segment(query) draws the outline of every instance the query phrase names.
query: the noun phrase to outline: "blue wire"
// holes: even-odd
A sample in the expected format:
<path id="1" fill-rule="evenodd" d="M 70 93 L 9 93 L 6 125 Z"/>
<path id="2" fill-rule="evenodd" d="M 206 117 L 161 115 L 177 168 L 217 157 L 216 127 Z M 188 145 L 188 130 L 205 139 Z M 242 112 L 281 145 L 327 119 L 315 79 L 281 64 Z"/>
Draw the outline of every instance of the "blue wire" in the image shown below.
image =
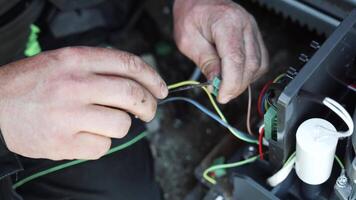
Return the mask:
<path id="1" fill-rule="evenodd" d="M 178 101 L 182 101 L 190 103 L 213 119 L 226 128 L 230 128 L 235 130 L 239 135 L 237 137 L 242 140 L 251 143 L 255 143 L 257 142 L 256 138 L 253 137 L 243 132 L 238 130 L 230 125 L 224 121 L 217 115 L 212 112 L 202 105 L 195 101 L 191 99 L 183 97 L 170 97 L 159 102 L 159 105 L 165 104 L 169 102 Z"/>

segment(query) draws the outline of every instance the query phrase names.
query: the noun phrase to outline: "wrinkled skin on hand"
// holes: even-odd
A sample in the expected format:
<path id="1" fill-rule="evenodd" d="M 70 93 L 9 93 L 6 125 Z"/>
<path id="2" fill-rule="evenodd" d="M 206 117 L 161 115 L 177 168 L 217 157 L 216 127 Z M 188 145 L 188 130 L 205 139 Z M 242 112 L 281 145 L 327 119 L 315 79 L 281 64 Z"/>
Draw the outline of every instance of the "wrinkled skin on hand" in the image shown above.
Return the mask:
<path id="1" fill-rule="evenodd" d="M 196 65 L 200 67 L 203 73 L 208 79 L 212 79 L 216 75 L 222 75 L 222 82 L 218 97 L 219 103 L 226 103 L 240 94 L 247 88 L 249 84 L 257 79 L 267 71 L 268 61 L 268 54 L 264 44 L 256 22 L 252 16 L 245 10 L 235 3 L 229 0 L 176 0 L 174 7 L 174 20 L 175 38 L 178 48 L 188 57 L 194 61 Z"/>
<path id="2" fill-rule="evenodd" d="M 121 138 L 126 135 L 131 125 L 130 113 L 145 121 L 150 121 L 155 115 L 157 104 L 156 99 L 166 97 L 168 91 L 165 83 L 155 71 L 138 57 L 128 53 L 111 49 L 80 47 L 71 47 L 45 52 L 37 56 L 18 61 L 4 66 L 0 68 L 0 127 L 7 146 L 13 152 L 31 158 L 45 158 L 54 160 L 71 159 L 96 159 L 102 156 L 109 150 L 111 143 L 111 138 Z"/>

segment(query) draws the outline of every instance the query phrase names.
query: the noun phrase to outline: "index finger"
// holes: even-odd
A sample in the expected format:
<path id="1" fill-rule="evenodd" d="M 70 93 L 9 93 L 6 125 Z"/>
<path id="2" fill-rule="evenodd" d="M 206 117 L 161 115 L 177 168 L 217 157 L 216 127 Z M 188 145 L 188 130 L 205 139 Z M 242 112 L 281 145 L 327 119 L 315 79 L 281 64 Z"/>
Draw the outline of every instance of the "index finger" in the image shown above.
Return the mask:
<path id="1" fill-rule="evenodd" d="M 221 86 L 219 91 L 218 100 L 221 103 L 226 103 L 235 97 L 239 95 L 240 89 L 242 85 L 243 77 L 245 62 L 245 46 L 243 36 L 243 29 L 240 27 L 235 27 L 236 25 L 227 26 L 226 24 L 222 24 L 216 27 L 214 38 L 215 44 L 219 55 L 221 59 L 221 73 L 222 79 Z"/>
<path id="2" fill-rule="evenodd" d="M 155 70 L 147 64 L 139 57 L 129 53 L 117 50 L 105 48 L 83 47 L 74 47 L 72 49 L 74 54 L 78 54 L 80 62 L 79 63 L 82 67 L 86 69 L 92 73 L 103 75 L 108 75 L 124 77 L 134 80 L 141 84 L 157 98 L 165 98 L 168 93 L 167 87 L 165 82 Z"/>

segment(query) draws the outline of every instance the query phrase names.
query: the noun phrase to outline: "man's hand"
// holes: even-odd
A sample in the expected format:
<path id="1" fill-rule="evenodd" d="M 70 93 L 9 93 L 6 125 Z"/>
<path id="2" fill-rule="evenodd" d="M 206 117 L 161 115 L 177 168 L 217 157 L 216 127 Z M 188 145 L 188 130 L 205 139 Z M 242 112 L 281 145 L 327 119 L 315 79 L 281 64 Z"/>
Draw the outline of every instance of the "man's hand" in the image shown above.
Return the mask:
<path id="1" fill-rule="evenodd" d="M 207 78 L 210 79 L 219 74 L 222 76 L 222 82 L 218 97 L 219 103 L 226 103 L 240 94 L 246 89 L 249 84 L 261 76 L 267 70 L 268 60 L 268 55 L 261 36 L 254 18 L 241 7 L 230 0 L 176 0 L 174 5 L 175 37 L 178 46 L 181 51 L 198 65 Z"/>
<path id="2" fill-rule="evenodd" d="M 96 159 L 102 156 L 109 150 L 111 143 L 110 138 L 123 138 L 127 133 L 131 124 L 129 112 L 145 121 L 149 121 L 154 117 L 157 105 L 156 98 L 164 98 L 168 93 L 166 85 L 156 72 L 139 58 L 131 54 L 114 50 L 99 48 L 73 47 L 46 52 L 34 57 L 12 63 L 0 68 L 0 127 L 7 146 L 11 151 L 24 156 L 34 158 L 46 158 L 55 160 L 68 159 Z"/>

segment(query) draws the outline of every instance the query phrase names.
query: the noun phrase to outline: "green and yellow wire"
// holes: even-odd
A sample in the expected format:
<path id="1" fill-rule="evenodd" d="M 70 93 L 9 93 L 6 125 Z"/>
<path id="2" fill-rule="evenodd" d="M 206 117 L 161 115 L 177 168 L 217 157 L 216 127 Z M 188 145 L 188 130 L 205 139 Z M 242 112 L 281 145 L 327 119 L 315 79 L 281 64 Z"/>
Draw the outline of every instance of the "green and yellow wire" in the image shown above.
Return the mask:
<path id="1" fill-rule="evenodd" d="M 217 183 L 215 179 L 209 176 L 209 173 L 220 169 L 224 169 L 237 167 L 251 163 L 255 161 L 259 158 L 259 155 L 255 155 L 257 156 L 254 156 L 244 160 L 232 163 L 224 164 L 215 165 L 208 168 L 203 172 L 203 178 L 210 183 L 214 185 Z"/>
<path id="2" fill-rule="evenodd" d="M 16 182 L 12 187 L 15 189 L 33 180 L 52 173 L 77 165 L 83 163 L 90 161 L 88 160 L 73 160 L 47 169 L 36 173 Z M 147 132 L 143 132 L 138 135 L 132 139 L 128 141 L 127 142 L 112 148 L 104 155 L 107 156 L 114 153 L 122 150 L 136 143 L 142 139 L 147 135 Z"/>

